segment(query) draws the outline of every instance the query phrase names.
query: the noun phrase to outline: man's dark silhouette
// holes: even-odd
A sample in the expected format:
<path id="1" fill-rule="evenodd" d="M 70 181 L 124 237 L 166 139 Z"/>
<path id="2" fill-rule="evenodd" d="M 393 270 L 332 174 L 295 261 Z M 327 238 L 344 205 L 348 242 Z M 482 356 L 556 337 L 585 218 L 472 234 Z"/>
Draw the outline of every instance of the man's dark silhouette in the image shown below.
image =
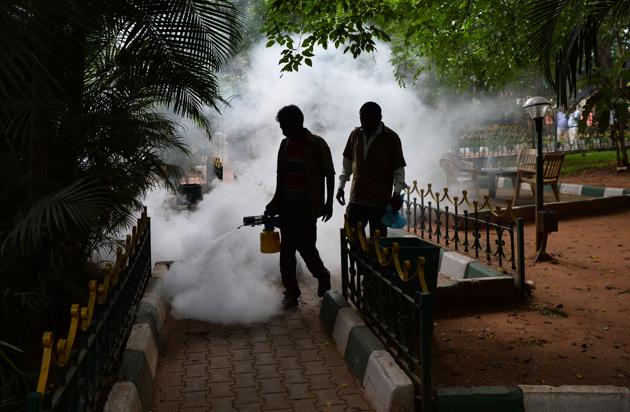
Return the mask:
<path id="1" fill-rule="evenodd" d="M 391 204 L 393 210 L 398 211 L 402 205 L 400 193 L 406 186 L 404 180 L 404 169 L 406 165 L 401 146 L 401 142 L 397 134 L 383 124 L 380 106 L 373 102 L 367 102 L 360 108 L 360 119 L 361 127 L 353 130 L 348 139 L 343 155 L 343 171 L 339 178 L 339 186 L 336 198 L 341 205 L 345 205 L 344 186 L 352 174 L 352 184 L 347 212 L 349 224 L 354 228 L 361 221 L 364 229 L 369 222 L 371 236 L 376 229 L 380 230 L 382 236 L 386 236 L 387 228 L 381 221 L 384 215 L 387 204 Z"/>
<path id="2" fill-rule="evenodd" d="M 280 215 L 281 244 L 280 259 L 280 268 L 283 284 L 285 288 L 283 303 L 285 309 L 296 305 L 301 294 L 296 277 L 296 250 L 300 253 L 312 275 L 318 279 L 318 296 L 322 296 L 330 287 L 330 274 L 322 262 L 316 247 L 317 230 L 316 225 L 318 217 L 322 216 L 324 221 L 328 221 L 332 216 L 332 206 L 334 186 L 334 169 L 330 150 L 324 139 L 313 134 L 303 126 L 304 117 L 300 109 L 294 105 L 282 107 L 276 118 L 285 137 L 280 144 L 277 162 L 277 180 L 275 194 L 266 208 L 267 213 Z M 326 187 L 327 196 L 325 201 L 324 186 Z"/>

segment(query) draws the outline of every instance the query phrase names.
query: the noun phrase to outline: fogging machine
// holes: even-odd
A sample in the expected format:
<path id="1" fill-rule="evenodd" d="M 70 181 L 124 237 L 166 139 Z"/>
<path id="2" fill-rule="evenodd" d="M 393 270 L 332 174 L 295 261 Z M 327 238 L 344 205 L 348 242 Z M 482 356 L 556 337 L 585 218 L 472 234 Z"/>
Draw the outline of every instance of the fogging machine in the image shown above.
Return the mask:
<path id="1" fill-rule="evenodd" d="M 243 218 L 243 226 L 253 226 L 265 225 L 260 235 L 260 249 L 261 253 L 276 253 L 280 251 L 280 234 L 274 229 L 280 227 L 280 221 L 278 216 L 272 216 L 266 213 L 264 215 L 254 216 L 247 216 Z"/>

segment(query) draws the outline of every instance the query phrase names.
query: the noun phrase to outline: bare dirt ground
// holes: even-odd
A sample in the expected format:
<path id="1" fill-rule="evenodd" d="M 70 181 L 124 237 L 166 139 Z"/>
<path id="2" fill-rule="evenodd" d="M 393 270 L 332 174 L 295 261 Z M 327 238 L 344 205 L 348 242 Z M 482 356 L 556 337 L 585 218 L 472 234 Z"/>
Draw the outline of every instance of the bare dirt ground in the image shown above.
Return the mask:
<path id="1" fill-rule="evenodd" d="M 534 226 L 526 225 L 527 278 L 535 283 L 530 298 L 524 303 L 499 309 L 439 310 L 435 322 L 433 368 L 434 383 L 439 386 L 470 386 L 536 384 L 560 385 L 565 384 L 587 385 L 592 384 L 605 384 L 619 386 L 630 386 L 630 210 L 571 220 L 560 221 L 560 231 L 551 235 L 547 249 L 556 260 L 533 265 L 534 247 Z M 562 182 L 630 188 L 630 174 L 614 174 L 604 171 L 587 171 L 577 176 L 563 177 Z"/>

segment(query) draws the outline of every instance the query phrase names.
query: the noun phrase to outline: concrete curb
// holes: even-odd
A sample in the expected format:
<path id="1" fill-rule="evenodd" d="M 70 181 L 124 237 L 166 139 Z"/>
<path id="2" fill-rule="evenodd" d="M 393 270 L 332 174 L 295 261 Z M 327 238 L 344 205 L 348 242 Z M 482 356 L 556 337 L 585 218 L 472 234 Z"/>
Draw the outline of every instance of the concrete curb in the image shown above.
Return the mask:
<path id="1" fill-rule="evenodd" d="M 439 272 L 446 274 L 453 279 L 460 280 L 465 278 L 468 267 L 470 263 L 475 261 L 475 259 L 453 251 L 444 251 L 441 255 L 439 270 Z"/>
<path id="2" fill-rule="evenodd" d="M 136 317 L 136 321 L 133 326 L 124 351 L 119 372 L 119 381 L 113 387 L 108 396 L 105 406 L 103 411 L 120 412 L 147 412 L 151 406 L 151 400 L 157 369 L 159 343 L 163 334 L 165 321 L 170 309 L 168 302 L 161 297 L 162 280 L 158 271 L 154 269 L 154 274 L 150 280 L 144 296 L 141 300 Z"/>
<path id="3" fill-rule="evenodd" d="M 350 307 L 344 307 L 339 310 L 336 319 L 332 334 L 333 339 L 341 353 L 345 353 L 351 331 L 354 326 L 364 325 L 364 321 L 360 317 L 357 311 Z"/>
<path id="4" fill-rule="evenodd" d="M 380 411 L 408 411 L 413 410 L 414 404 L 414 390 L 412 382 L 408 376 L 396 365 L 395 361 L 389 352 L 385 351 L 374 351 L 370 355 L 363 383 L 364 388 L 369 402 L 373 405 L 375 410 Z"/>
<path id="5" fill-rule="evenodd" d="M 609 386 L 574 386 L 570 385 L 556 387 L 544 385 L 520 385 L 516 387 L 465 387 L 439 388 L 435 391 L 437 395 L 436 412 L 497 412 L 501 411 L 528 412 L 622 412 L 630 410 L 630 388 Z"/>
<path id="6" fill-rule="evenodd" d="M 377 412 L 394 411 L 413 411 L 414 391 L 412 382 L 397 364 L 374 333 L 366 326 L 360 317 L 357 310 L 349 306 L 340 293 L 328 291 L 324 297 L 320 310 L 320 318 L 331 335 L 339 351 L 343 353 L 350 369 L 365 390 L 367 398 L 371 405 Z"/>
<path id="7" fill-rule="evenodd" d="M 622 188 L 586 185 L 566 183 L 559 183 L 559 189 L 560 193 L 572 195 L 579 195 L 593 197 L 597 198 L 630 195 L 630 188 Z M 499 178 L 497 182 L 497 188 L 512 188 L 512 183 L 510 179 L 506 178 Z M 530 190 L 529 184 L 521 183 L 521 189 Z M 545 191 L 549 191 L 552 189 L 548 186 L 545 186 Z"/>
<path id="8" fill-rule="evenodd" d="M 524 412 L 522 391 L 518 388 L 500 387 L 450 387 L 436 389 L 436 412 L 502 412 L 506 411 L 515 412 Z"/>
<path id="9" fill-rule="evenodd" d="M 136 412 L 142 412 L 143 410 L 139 395 L 134 384 L 130 382 L 118 382 L 113 385 L 103 410 L 103 412 L 117 412 L 121 411 Z"/>
<path id="10" fill-rule="evenodd" d="M 557 387 L 541 385 L 519 385 L 523 393 L 525 411 L 548 412 L 579 412 L 583 411 L 596 412 L 617 412 L 630 411 L 630 388 L 609 386 L 576 386 L 570 385 Z"/>

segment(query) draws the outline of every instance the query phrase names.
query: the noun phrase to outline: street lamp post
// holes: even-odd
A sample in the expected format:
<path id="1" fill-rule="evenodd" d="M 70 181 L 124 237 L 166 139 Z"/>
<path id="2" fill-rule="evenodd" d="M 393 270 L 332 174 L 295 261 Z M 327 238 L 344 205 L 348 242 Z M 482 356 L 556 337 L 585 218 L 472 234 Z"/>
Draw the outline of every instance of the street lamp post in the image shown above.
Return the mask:
<path id="1" fill-rule="evenodd" d="M 536 175 L 535 211 L 536 227 L 536 250 L 539 251 L 541 247 L 542 236 L 543 232 L 543 225 L 541 212 L 543 212 L 543 154 L 542 145 L 543 119 L 550 106 L 550 102 L 544 97 L 537 96 L 529 98 L 524 104 L 523 107 L 531 118 L 534 120 L 537 134 L 537 138 Z"/>

